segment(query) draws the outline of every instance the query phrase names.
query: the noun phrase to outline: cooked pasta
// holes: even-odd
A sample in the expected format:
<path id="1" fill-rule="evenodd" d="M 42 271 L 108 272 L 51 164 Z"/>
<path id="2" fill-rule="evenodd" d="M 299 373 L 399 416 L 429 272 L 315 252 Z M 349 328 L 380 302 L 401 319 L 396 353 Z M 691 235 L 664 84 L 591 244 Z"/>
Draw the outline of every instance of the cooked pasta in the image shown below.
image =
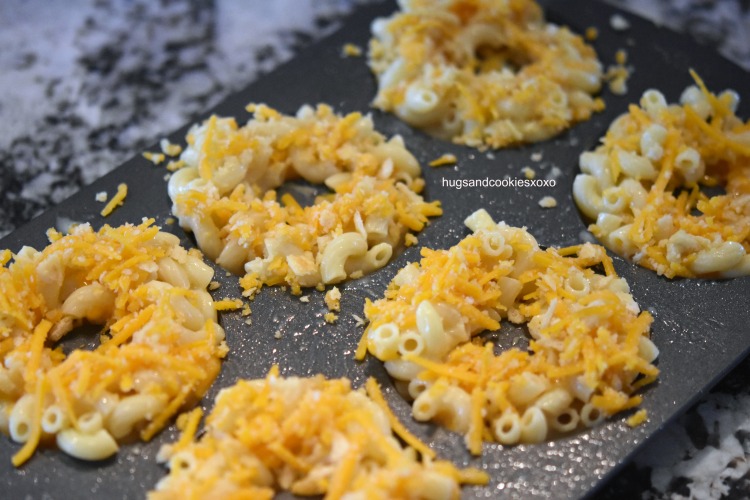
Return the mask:
<path id="1" fill-rule="evenodd" d="M 375 107 L 394 113 L 407 123 L 454 142 L 481 148 L 497 148 L 548 139 L 603 108 L 603 101 L 593 96 L 601 87 L 602 68 L 592 47 L 567 28 L 547 23 L 538 4 L 532 0 L 497 1 L 493 0 L 405 0 L 399 3 L 402 10 L 387 18 L 376 19 L 372 24 L 372 38 L 369 51 L 369 63 L 378 80 L 378 91 L 374 101 Z"/>
<path id="2" fill-rule="evenodd" d="M 148 441 L 172 416 L 201 397 L 218 374 L 221 359 L 227 353 L 223 331 L 206 288 L 214 273 L 202 260 L 200 251 L 182 249 L 176 236 L 159 231 L 150 219 L 137 226 L 105 227 L 95 233 L 88 224 L 78 225 L 65 237 L 53 229 L 48 232 L 51 242 L 42 252 L 25 246 L 0 268 L 0 399 L 9 416 L 4 430 L 14 441 L 25 444 L 12 460 L 17 466 L 29 459 L 41 440 L 54 439 L 63 452 L 84 460 L 101 460 L 117 452 L 117 441 L 135 434 Z M 76 349 L 66 355 L 55 343 L 84 321 L 104 326 L 101 344 L 94 350 Z"/>
<path id="3" fill-rule="evenodd" d="M 170 472 L 149 495 L 150 500 L 217 498 L 273 499 L 276 491 L 285 490 L 297 495 L 323 495 L 327 499 L 392 498 L 459 499 L 461 483 L 485 484 L 488 478 L 484 473 L 474 470 L 459 470 L 448 462 L 433 460 L 434 453 L 401 426 L 390 411 L 374 379 L 368 381 L 366 390 L 352 390 L 347 379 L 326 380 L 322 375 L 309 378 L 280 378 L 277 367 L 273 367 L 265 380 L 243 380 L 219 393 L 213 410 L 206 420 L 205 431 L 196 441 L 195 434 L 200 414 L 198 410 L 183 419 L 184 432 L 179 441 L 162 449 L 158 457 L 169 465 Z M 406 448 L 394 437 L 394 433 L 407 443 Z M 421 461 L 416 459 L 418 451 L 422 456 Z"/>
<path id="4" fill-rule="evenodd" d="M 169 194 L 173 202 L 173 210 L 183 227 L 192 230 L 201 249 L 221 266 L 244 277 L 241 282 L 248 296 L 264 285 L 289 284 L 295 294 L 302 288 L 330 284 L 368 273 L 385 265 L 410 231 L 421 231 L 430 217 L 442 213 L 438 202 L 427 203 L 419 194 L 424 185 L 419 166 L 398 135 L 388 141 L 374 129 L 371 119 L 354 112 L 341 118 L 325 105 L 302 107 L 295 117 L 282 115 L 264 105 L 250 105 L 255 117 L 240 128 L 232 118 L 212 117 L 204 123 L 193 127 L 188 135 L 188 145 L 181 157 L 186 166 L 174 173 L 169 182 Z M 302 207 L 290 193 L 278 200 L 275 190 L 287 180 L 299 177 L 316 184 L 325 183 L 334 193 L 318 197 L 314 205 Z"/>
<path id="5" fill-rule="evenodd" d="M 422 261 L 409 264 L 398 272 L 381 300 L 366 301 L 365 314 L 369 322 L 356 356 L 361 360 L 368 351 L 382 361 L 393 378 L 407 383 L 414 419 L 435 422 L 465 435 L 468 449 L 480 455 L 484 438 L 490 437 L 505 445 L 540 442 L 584 426 L 592 426 L 608 416 L 639 405 L 642 396 L 633 394 L 638 388 L 654 380 L 659 372 L 653 363 L 659 352 L 648 336 L 652 317 L 638 308 L 625 281 L 618 277 L 603 247 L 587 244 L 572 247 L 542 250 L 526 230 L 494 222 L 486 211 L 478 210 L 465 221 L 473 233 L 448 250 L 422 249 Z M 491 342 L 480 343 L 478 334 L 499 329 L 504 318 L 514 323 L 527 323 L 531 338 L 528 351 L 513 347 L 497 354 Z"/>
<path id="6" fill-rule="evenodd" d="M 589 229 L 609 248 L 641 265 L 667 277 L 710 278 L 750 275 L 750 121 L 744 123 L 734 114 L 739 99 L 734 91 L 728 90 L 717 96 L 709 91 L 697 75 L 692 73 L 697 85 L 686 88 L 678 104 L 668 105 L 664 95 L 654 89 L 644 92 L 639 105 L 631 104 L 628 113 L 621 116 L 611 125 L 602 143 L 595 151 L 583 153 L 580 158 L 581 173 L 574 180 L 573 195 L 583 215 L 594 221 Z M 700 188 L 721 185 L 726 193 L 709 197 Z"/>

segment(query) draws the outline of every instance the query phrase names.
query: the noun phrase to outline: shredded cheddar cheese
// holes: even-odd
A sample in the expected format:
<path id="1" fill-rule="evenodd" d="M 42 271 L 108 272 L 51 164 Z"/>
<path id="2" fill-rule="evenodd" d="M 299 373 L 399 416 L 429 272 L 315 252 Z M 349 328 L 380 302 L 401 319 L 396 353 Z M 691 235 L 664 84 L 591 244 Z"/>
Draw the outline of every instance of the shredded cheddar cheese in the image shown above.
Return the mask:
<path id="1" fill-rule="evenodd" d="M 13 418 L 3 430 L 25 445 L 12 460 L 17 467 L 30 458 L 43 436 L 52 436 L 64 452 L 85 460 L 99 460 L 117 451 L 116 441 L 140 433 L 141 438 L 148 441 L 179 410 L 193 403 L 205 392 L 218 373 L 220 362 L 227 352 L 223 331 L 217 323 L 211 298 L 205 290 L 212 272 L 196 255 L 179 246 L 179 238 L 159 231 L 149 219 L 138 226 L 105 227 L 95 233 L 88 224 L 77 225 L 67 236 L 50 229 L 50 244 L 41 252 L 25 246 L 10 262 L 8 250 L 0 253 L 0 376 L 0 395 L 9 409 L 19 405 L 32 411 L 17 411 L 31 419 Z M 100 345 L 93 350 L 77 349 L 66 355 L 55 343 L 84 321 L 105 326 Z M 93 451 L 76 445 L 84 420 L 96 418 L 104 420 L 97 434 L 100 446 Z M 124 421 L 118 415 L 137 399 L 149 411 Z M 42 435 L 42 419 L 47 427 Z"/>
<path id="2" fill-rule="evenodd" d="M 369 48 L 369 65 L 380 83 L 373 106 L 394 113 L 403 120 L 439 137 L 482 149 L 504 147 L 547 139 L 603 109 L 604 102 L 591 96 L 600 90 L 602 69 L 593 48 L 566 27 L 548 24 L 539 5 L 534 0 L 513 0 L 502 2 L 491 0 L 449 0 L 436 3 L 430 0 L 406 0 L 400 3 L 402 10 L 387 18 L 376 20 L 372 25 L 373 36 Z"/>
<path id="3" fill-rule="evenodd" d="M 647 411 L 644 409 L 640 409 L 627 419 L 627 424 L 631 427 L 635 427 L 642 424 L 646 422 L 648 417 Z"/>
<path id="4" fill-rule="evenodd" d="M 100 214 L 104 217 L 109 216 L 115 209 L 123 204 L 125 199 L 127 195 L 127 184 L 122 183 L 117 186 L 117 191 L 115 194 L 105 206 L 102 210 Z"/>
<path id="5" fill-rule="evenodd" d="M 396 378 L 409 382 L 409 393 L 413 398 L 413 416 L 419 420 L 430 420 L 466 435 L 466 445 L 473 454 L 481 454 L 483 440 L 496 439 L 502 443 L 537 442 L 585 425 L 594 425 L 599 419 L 638 405 L 642 397 L 633 394 L 641 385 L 653 381 L 659 370 L 652 364 L 658 351 L 648 337 L 652 319 L 648 312 L 640 312 L 623 279 L 617 277 L 605 249 L 588 243 L 570 248 L 541 250 L 532 236 L 523 229 L 485 224 L 473 228 L 476 232 L 448 250 L 422 249 L 422 261 L 405 266 L 395 277 L 382 299 L 365 302 L 365 314 L 369 322 L 356 356 L 361 360 L 367 351 L 386 362 L 386 369 Z M 531 337 L 528 350 L 512 348 L 498 353 L 491 342 L 481 340 L 480 333 L 499 330 L 503 319 L 527 324 Z M 544 419 L 532 430 L 511 431 L 533 417 Z M 603 274 L 594 270 L 601 265 Z"/>
<path id="6" fill-rule="evenodd" d="M 436 167 L 456 164 L 457 160 L 456 156 L 452 154 L 446 153 L 428 163 L 430 167 Z"/>
<path id="7" fill-rule="evenodd" d="M 220 392 L 200 438 L 195 438 L 195 412 L 184 418 L 184 434 L 178 441 L 161 449 L 159 459 L 169 464 L 170 472 L 149 494 L 149 500 L 180 498 L 237 498 L 272 499 L 277 491 L 288 491 L 296 495 L 322 495 L 325 499 L 360 498 L 388 498 L 459 499 L 461 484 L 487 484 L 487 474 L 474 469 L 460 470 L 448 462 L 433 459 L 435 453 L 405 429 L 390 411 L 374 379 L 367 381 L 367 394 L 362 390 L 352 390 L 347 379 L 327 380 L 320 375 L 311 378 L 281 377 L 274 366 L 265 380 L 242 380 Z M 394 437 L 395 432 L 409 447 L 403 447 Z M 422 461 L 416 459 L 415 449 L 422 453 Z"/>
<path id="8" fill-rule="evenodd" d="M 218 311 L 229 311 L 238 310 L 244 307 L 244 302 L 240 299 L 235 299 L 226 298 L 214 302 L 214 308 Z"/>
<path id="9" fill-rule="evenodd" d="M 361 56 L 363 52 L 361 47 L 351 43 L 346 43 L 342 48 L 342 55 L 346 57 L 357 57 Z"/>

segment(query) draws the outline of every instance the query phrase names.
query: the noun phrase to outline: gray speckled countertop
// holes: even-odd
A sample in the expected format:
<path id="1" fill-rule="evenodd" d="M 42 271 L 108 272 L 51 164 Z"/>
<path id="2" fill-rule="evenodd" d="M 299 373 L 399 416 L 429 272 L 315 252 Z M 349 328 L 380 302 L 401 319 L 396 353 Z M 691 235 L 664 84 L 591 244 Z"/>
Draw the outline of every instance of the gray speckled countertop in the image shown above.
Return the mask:
<path id="1" fill-rule="evenodd" d="M 0 237 L 93 181 L 165 134 L 190 121 L 196 115 L 293 55 L 296 49 L 324 35 L 360 2 L 353 0 L 253 0 L 247 3 L 236 0 L 173 1 L 125 0 L 5 0 L 0 3 L 0 231 Z M 609 498 L 750 498 L 750 360 L 744 361 L 691 410 L 653 439 L 600 495 Z M 689 34 L 700 42 L 711 45 L 744 68 L 750 70 L 750 3 L 746 0 L 610 0 L 614 4 Z M 748 99 L 747 89 L 736 89 Z"/>

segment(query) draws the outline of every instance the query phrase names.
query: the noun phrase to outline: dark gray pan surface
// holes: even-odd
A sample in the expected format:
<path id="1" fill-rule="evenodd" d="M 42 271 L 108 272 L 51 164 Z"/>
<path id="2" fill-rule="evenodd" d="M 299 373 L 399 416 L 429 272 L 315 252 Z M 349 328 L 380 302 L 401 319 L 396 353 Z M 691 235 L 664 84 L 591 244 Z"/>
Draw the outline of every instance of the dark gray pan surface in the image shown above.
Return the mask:
<path id="1" fill-rule="evenodd" d="M 370 374 L 379 379 L 396 414 L 445 459 L 486 469 L 493 479 L 487 488 L 464 488 L 464 498 L 530 497 L 573 498 L 592 494 L 625 463 L 637 447 L 703 394 L 746 354 L 750 347 L 750 278 L 721 281 L 667 280 L 615 257 L 616 270 L 628 280 L 638 304 L 654 313 L 653 339 L 661 351 L 659 381 L 645 390 L 643 407 L 649 411 L 649 422 L 630 430 L 622 414 L 596 429 L 545 444 L 507 448 L 487 443 L 482 458 L 470 458 L 459 435 L 411 420 L 408 404 L 396 394 L 380 363 L 374 360 L 358 363 L 351 357 L 364 328 L 356 326 L 353 314 L 362 315 L 363 299 L 379 297 L 398 268 L 419 257 L 419 247 L 447 248 L 468 234 L 461 221 L 475 209 L 486 208 L 496 219 L 528 228 L 544 246 L 565 246 L 581 242 L 586 228 L 569 194 L 581 150 L 593 148 L 612 120 L 649 87 L 660 88 L 672 103 L 690 81 L 687 69 L 692 66 L 715 92 L 729 87 L 746 94 L 738 115 L 750 117 L 750 75 L 718 55 L 682 36 L 625 13 L 633 27 L 620 33 L 609 28 L 609 19 L 617 10 L 594 1 L 545 2 L 550 21 L 571 26 L 577 33 L 596 25 L 600 35 L 595 45 L 604 64 L 612 63 L 616 49 L 625 48 L 634 67 L 626 97 L 603 93 L 608 109 L 554 140 L 527 147 L 494 152 L 494 157 L 428 137 L 390 116 L 373 111 L 377 129 L 387 135 L 399 133 L 423 165 L 444 153 L 454 153 L 459 159 L 458 167 L 425 168 L 427 198 L 442 200 L 444 213 L 419 235 L 419 245 L 406 250 L 383 269 L 363 279 L 340 286 L 343 294 L 341 319 L 334 325 L 324 324 L 323 294 L 311 290 L 309 305 L 279 288 L 263 290 L 253 303 L 253 325 L 248 327 L 236 313 L 222 315 L 230 351 L 221 373 L 202 403 L 208 410 L 217 391 L 241 378 L 262 378 L 273 363 L 278 363 L 284 375 L 307 375 L 321 372 L 331 377 L 348 376 L 359 387 Z M 395 10 L 391 2 L 360 9 L 337 34 L 302 52 L 297 58 L 220 104 L 213 112 L 246 120 L 245 103 L 263 101 L 289 114 L 305 103 L 327 102 L 341 112 L 367 110 L 376 86 L 363 58 L 341 58 L 341 46 L 348 41 L 366 47 L 371 19 Z M 6 438 L 0 437 L 0 496 L 7 498 L 140 498 L 167 472 L 155 462 L 158 447 L 177 438 L 173 425 L 150 442 L 125 445 L 115 458 L 91 465 L 71 458 L 54 449 L 40 449 L 24 467 L 14 470 L 9 459 L 19 447 Z M 47 244 L 44 231 L 63 218 L 92 223 L 94 227 L 140 221 L 145 215 L 181 237 L 184 245 L 194 246 L 193 240 L 178 227 L 164 225 L 170 210 L 163 170 L 138 156 L 0 241 L 0 248 L 19 249 L 24 243 L 40 248 Z M 543 178 L 554 164 L 563 172 L 554 188 L 477 188 L 458 190 L 443 186 L 443 179 L 522 177 L 521 168 L 529 164 Z M 105 220 L 98 215 L 102 205 L 93 198 L 102 189 L 112 194 L 120 181 L 129 183 L 128 201 Z M 240 295 L 237 280 L 218 269 L 219 297 Z M 504 347 L 523 342 L 523 331 L 506 326 L 493 336 Z M 555 209 L 541 209 L 536 202 L 547 194 L 555 197 L 559 204 Z M 169 136 L 173 142 L 183 143 L 185 128 Z M 531 154 L 542 152 L 542 162 L 530 161 Z"/>

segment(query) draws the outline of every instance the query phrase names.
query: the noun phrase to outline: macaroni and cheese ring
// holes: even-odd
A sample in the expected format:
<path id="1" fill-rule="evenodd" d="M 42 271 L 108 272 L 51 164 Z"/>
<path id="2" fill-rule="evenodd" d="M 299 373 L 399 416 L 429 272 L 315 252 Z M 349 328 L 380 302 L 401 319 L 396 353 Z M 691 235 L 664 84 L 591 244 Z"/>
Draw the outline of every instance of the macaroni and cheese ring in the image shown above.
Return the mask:
<path id="1" fill-rule="evenodd" d="M 226 354 L 223 329 L 218 325 L 214 303 L 205 288 L 214 274 L 202 261 L 199 251 L 180 248 L 178 237 L 160 232 L 150 219 L 139 225 L 105 226 L 95 233 L 88 224 L 76 225 L 67 236 L 50 229 L 50 244 L 40 252 L 28 246 L 14 255 L 11 262 L 0 269 L 0 336 L 11 340 L 14 346 L 0 356 L 0 398 L 7 413 L 7 431 L 13 440 L 25 444 L 12 460 L 17 467 L 30 458 L 42 439 L 53 437 L 61 451 L 84 460 L 101 460 L 117 452 L 117 441 L 137 433 L 147 441 L 180 409 L 196 403 L 217 375 L 221 358 Z M 75 349 L 67 355 L 54 344 L 83 322 L 107 326 L 99 346 L 92 350 Z"/>
<path id="2" fill-rule="evenodd" d="M 196 432 L 201 413 L 196 410 L 184 416 L 184 433 L 177 442 L 162 447 L 157 459 L 168 464 L 169 473 L 147 497 L 151 500 L 163 500 L 175 498 L 247 498 L 270 499 L 278 492 L 288 491 L 296 495 L 315 495 L 330 498 L 361 498 L 445 500 L 459 500 L 461 483 L 486 484 L 488 477 L 478 470 L 460 471 L 449 462 L 435 459 L 433 451 L 406 430 L 391 412 L 375 380 L 368 380 L 365 389 L 353 390 L 347 379 L 327 380 L 320 375 L 308 378 L 280 377 L 276 365 L 264 380 L 239 380 L 236 384 L 221 391 L 199 437 Z M 397 436 L 407 444 L 402 445 Z"/>
<path id="3" fill-rule="evenodd" d="M 190 129 L 181 159 L 186 164 L 170 178 L 168 192 L 173 204 L 172 209 L 182 227 L 193 232 L 199 246 L 207 256 L 229 271 L 243 276 L 240 283 L 250 298 L 264 285 L 290 284 L 293 293 L 301 294 L 301 288 L 337 283 L 349 278 L 356 278 L 382 268 L 404 244 L 407 233 L 421 231 L 430 217 L 442 214 L 438 202 L 427 203 L 419 193 L 424 185 L 419 164 L 398 135 L 388 139 L 375 130 L 371 119 L 356 112 L 342 117 L 326 105 L 302 106 L 296 116 L 286 116 L 264 105 L 248 105 L 255 117 L 241 127 L 233 119 L 214 116 Z M 318 196 L 312 205 L 302 207 L 291 191 L 279 197 L 275 190 L 287 182 L 298 178 L 328 187 L 333 193 Z M 183 280 L 165 263 L 162 272 L 165 281 L 177 283 Z"/>
<path id="4" fill-rule="evenodd" d="M 734 114 L 739 97 L 731 90 L 718 95 L 711 93 L 695 73 L 691 73 L 697 85 L 688 87 L 681 95 L 679 104 L 668 105 L 665 95 L 654 89 L 645 92 L 638 105 L 632 104 L 628 112 L 614 121 L 595 151 L 580 154 L 581 173 L 574 180 L 573 197 L 583 215 L 594 223 L 588 226 L 592 233 L 616 253 L 669 278 L 728 278 L 750 274 L 750 268 L 746 264 L 750 248 L 750 165 L 750 146 L 741 139 L 749 134 L 750 122 L 743 122 Z M 702 186 L 712 187 L 718 185 L 727 193 L 710 197 L 701 191 Z"/>
<path id="5" fill-rule="evenodd" d="M 382 299 L 365 302 L 365 314 L 369 322 L 356 356 L 361 360 L 367 352 L 385 362 L 385 368 L 397 382 L 399 392 L 412 398 L 412 416 L 419 421 L 431 421 L 464 435 L 467 446 L 474 455 L 482 453 L 482 440 L 489 436 L 504 445 L 540 442 L 600 423 L 604 418 L 638 405 L 641 397 L 634 394 L 642 379 L 654 380 L 659 371 L 653 364 L 659 351 L 649 337 L 650 314 L 639 310 L 624 279 L 618 278 L 604 248 L 589 243 L 569 248 L 543 250 L 526 230 L 494 222 L 486 210 L 478 210 L 465 219 L 473 233 L 448 250 L 423 249 L 421 262 L 409 264 L 396 274 Z M 527 323 L 531 339 L 527 350 L 512 347 L 496 354 L 494 345 L 477 337 L 485 331 L 497 331 L 505 318 L 515 323 Z M 677 252 L 698 244 L 689 237 L 674 242 Z"/>
<path id="6" fill-rule="evenodd" d="M 501 4 L 488 0 L 450 0 L 435 3 L 424 0 L 406 0 L 400 3 L 401 10 L 390 17 L 373 20 L 368 62 L 378 81 L 378 91 L 373 102 L 375 107 L 392 112 L 407 123 L 454 142 L 481 148 L 498 148 L 548 139 L 603 108 L 603 100 L 592 97 L 601 87 L 602 69 L 594 50 L 568 29 L 545 23 L 540 7 L 532 0 L 524 0 Z"/>

